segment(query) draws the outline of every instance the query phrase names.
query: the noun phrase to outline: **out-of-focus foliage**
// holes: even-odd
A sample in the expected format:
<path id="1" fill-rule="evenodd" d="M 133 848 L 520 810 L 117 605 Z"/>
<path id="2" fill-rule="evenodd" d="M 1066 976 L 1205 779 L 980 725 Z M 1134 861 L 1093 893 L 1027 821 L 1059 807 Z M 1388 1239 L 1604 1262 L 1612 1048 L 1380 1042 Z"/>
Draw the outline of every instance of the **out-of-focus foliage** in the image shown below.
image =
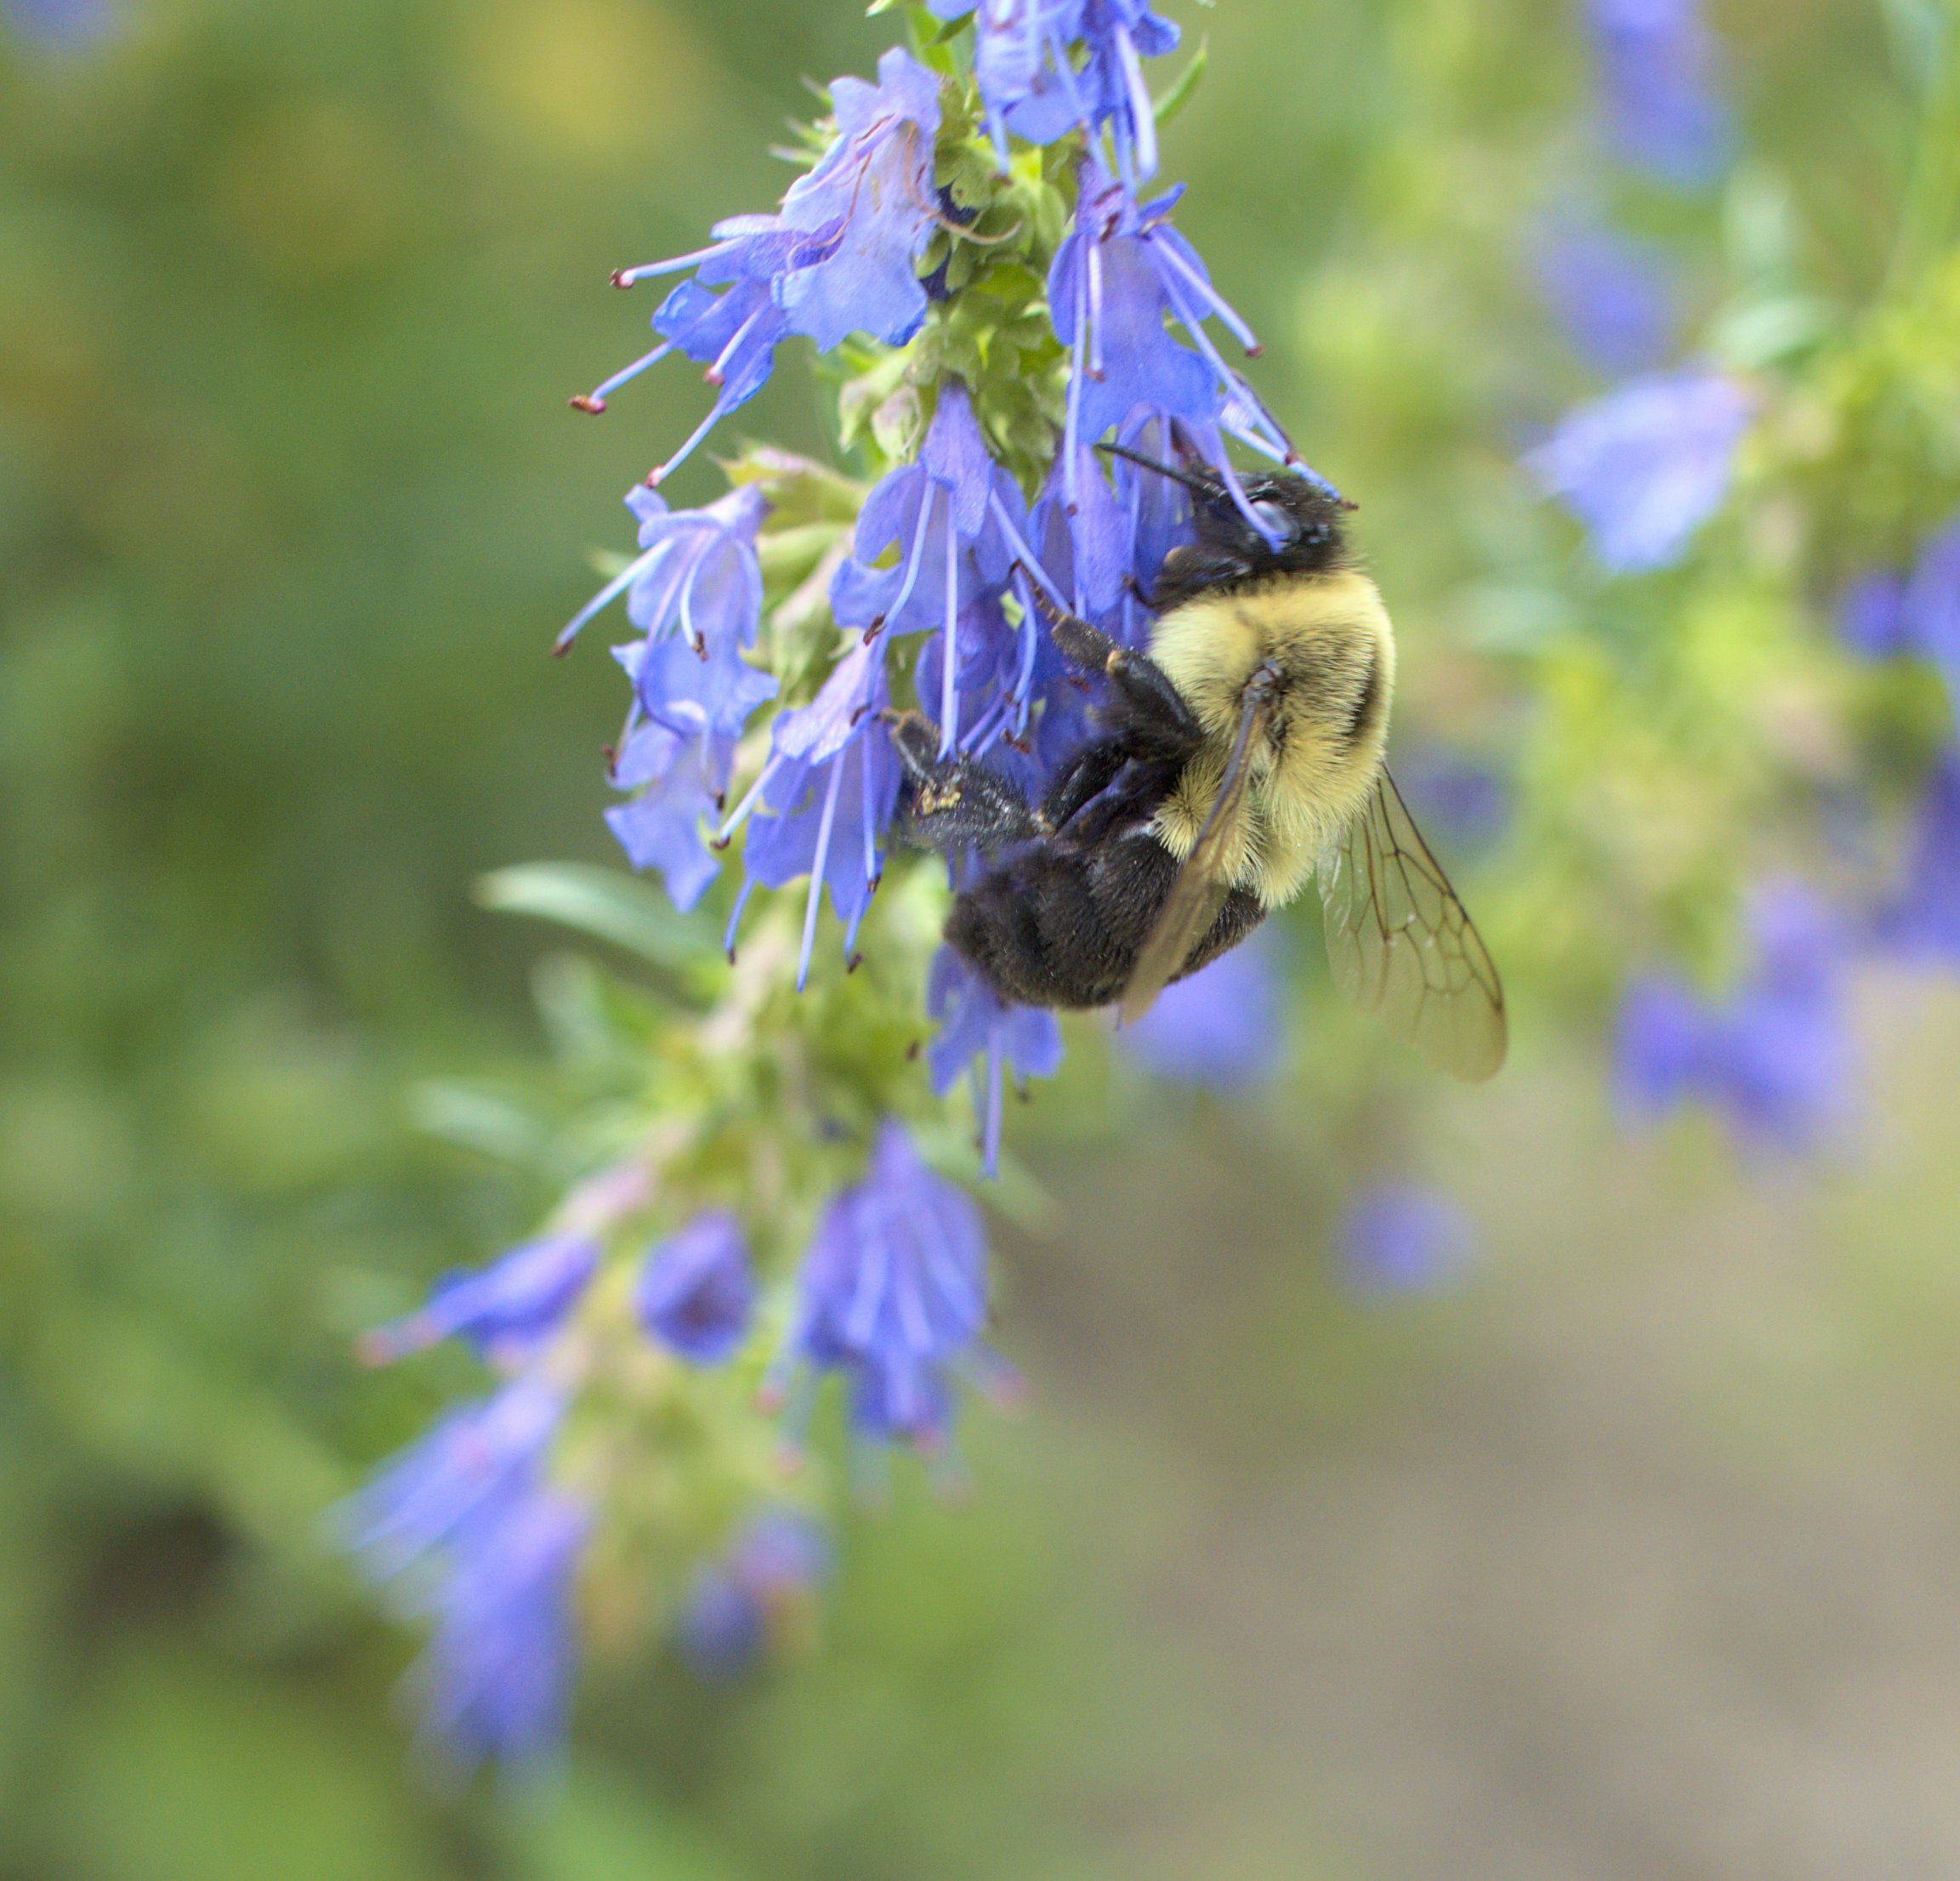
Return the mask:
<path id="1" fill-rule="evenodd" d="M 380 1378 L 350 1367 L 355 1334 L 409 1310 L 436 1273 L 528 1232 L 577 1162 L 551 1162 L 628 1081 L 593 1014 L 622 995 L 470 895 L 484 873 L 540 855 L 610 861 L 596 746 L 616 719 L 615 674 L 543 660 L 614 501 L 698 403 L 683 373 L 631 430 L 568 419 L 561 401 L 622 356 L 607 266 L 691 247 L 708 221 L 774 199 L 784 176 L 761 155 L 809 72 L 867 71 L 887 35 L 844 0 L 161 0 L 68 9 L 18 0 L 0 14 L 0 1872 L 75 1878 L 1135 1873 L 1134 1850 L 1081 1816 L 1139 1814 L 1170 1757 L 1149 1689 L 1056 1525 L 1093 1508 L 1111 1557 L 1149 1561 L 1162 1509 L 1131 1488 L 1151 1458 L 978 1439 L 987 1513 L 955 1520 L 900 1483 L 891 1514 L 851 1532 L 823 1652 L 769 1693 L 701 1692 L 666 1660 L 599 1663 L 561 1793 L 445 1799 L 406 1766 L 389 1696 L 405 1654 L 328 1556 L 323 1512 L 475 1373 L 460 1355 Z M 1712 192 L 1637 182 L 1588 144 L 1584 37 L 1554 0 L 1226 0 L 1169 10 L 1212 37 L 1207 77 L 1166 139 L 1213 276 L 1270 342 L 1258 382 L 1318 467 L 1362 499 L 1361 534 L 1404 635 L 1400 738 L 1520 775 L 1524 817 L 1468 881 L 1534 1031 L 1605 1037 L 1609 1002 L 1634 966 L 1679 958 L 1719 978 L 1754 880 L 1795 865 L 1867 886 L 1820 844 L 1818 815 L 1865 785 L 1888 810 L 1918 787 L 1951 723 L 1929 673 L 1853 664 L 1829 637 L 1838 590 L 1872 565 L 1906 567 L 1954 508 L 1956 104 L 1941 7 L 1745 0 L 1718 10 L 1746 156 Z M 1602 390 L 1532 286 L 1542 231 L 1573 211 L 1611 218 L 1667 254 L 1694 344 L 1781 388 L 1746 453 L 1738 499 L 1678 573 L 1605 582 L 1517 463 L 1571 403 Z M 1270 1323 L 1230 1337 L 1270 1370 L 1226 1365 L 1217 1320 L 1143 1303 L 1105 1265 L 1111 1320 L 1161 1343 L 1185 1441 L 1258 1453 L 1234 1418 L 1343 1430 L 1400 1390 L 1422 1338 L 1359 1319 L 1315 1281 L 1256 1276 Z M 1341 1120 L 1291 1177 L 1302 1243 L 1332 1251 L 1350 1168 L 1420 1153 L 1413 1082 L 1313 990 L 1315 1053 L 1285 1089 Z M 1117 1118 L 1148 1141 L 1154 1111 L 1092 1047 L 1040 1100 L 1025 1151 L 1059 1161 Z M 1833 1280 L 1876 1348 L 1929 1289 L 1902 1225 L 1895 1260 Z M 738 429 L 821 453 L 822 410 L 794 349 Z M 658 916 L 614 895 L 595 928 L 670 992 L 687 959 Z M 1221 1816 L 1183 1872 L 1268 1872 Z M 563 917 L 565 877 L 493 889 L 503 906 Z M 719 487 L 705 463 L 676 480 L 690 502 Z"/>

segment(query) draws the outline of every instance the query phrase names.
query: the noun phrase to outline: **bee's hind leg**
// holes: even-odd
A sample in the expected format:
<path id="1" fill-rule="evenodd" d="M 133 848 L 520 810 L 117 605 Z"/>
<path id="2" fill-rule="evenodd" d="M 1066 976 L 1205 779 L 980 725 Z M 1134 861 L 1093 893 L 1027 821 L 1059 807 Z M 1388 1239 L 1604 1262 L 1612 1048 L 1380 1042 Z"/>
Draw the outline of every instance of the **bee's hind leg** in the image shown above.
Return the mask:
<path id="1" fill-rule="evenodd" d="M 900 800 L 900 832 L 912 846 L 952 854 L 971 850 L 991 850 L 1048 834 L 1049 830 L 1013 783 L 969 756 L 940 757 L 940 730 L 916 712 L 887 713 L 893 743 L 904 772 Z"/>

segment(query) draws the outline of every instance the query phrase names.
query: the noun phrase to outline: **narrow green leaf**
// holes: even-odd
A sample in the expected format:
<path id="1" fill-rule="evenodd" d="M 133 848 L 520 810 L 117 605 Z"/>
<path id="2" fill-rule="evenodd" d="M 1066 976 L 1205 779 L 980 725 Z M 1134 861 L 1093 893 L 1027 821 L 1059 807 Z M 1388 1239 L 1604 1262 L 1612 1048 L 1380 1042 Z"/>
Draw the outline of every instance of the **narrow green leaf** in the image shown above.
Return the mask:
<path id="1" fill-rule="evenodd" d="M 1208 36 L 1202 38 L 1197 50 L 1167 93 L 1153 103 L 1153 114 L 1159 128 L 1169 124 L 1188 103 L 1204 76 L 1208 62 Z"/>
<path id="2" fill-rule="evenodd" d="M 682 971 L 714 959 L 719 950 L 711 925 L 675 909 L 659 889 L 622 872 L 586 863 L 543 863 L 508 867 L 479 879 L 474 898 L 484 907 L 551 921 L 601 939 L 669 970 Z"/>
<path id="3" fill-rule="evenodd" d="M 547 1128 L 536 1114 L 512 1095 L 457 1081 L 430 1080 L 414 1086 L 406 1097 L 410 1124 L 423 1134 L 520 1167 L 531 1167 L 543 1161 L 548 1141 Z"/>

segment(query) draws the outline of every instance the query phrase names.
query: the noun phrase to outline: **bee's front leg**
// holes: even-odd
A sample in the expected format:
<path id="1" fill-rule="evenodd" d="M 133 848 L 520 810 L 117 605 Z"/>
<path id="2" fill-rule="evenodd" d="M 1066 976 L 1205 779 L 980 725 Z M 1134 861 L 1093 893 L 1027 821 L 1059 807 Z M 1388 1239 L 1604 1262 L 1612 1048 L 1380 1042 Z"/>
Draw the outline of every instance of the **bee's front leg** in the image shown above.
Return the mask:
<path id="1" fill-rule="evenodd" d="M 1139 723 L 1174 746 L 1195 748 L 1202 736 L 1194 715 L 1161 668 L 1146 655 L 1124 648 L 1090 622 L 1060 610 L 1037 583 L 1032 583 L 1035 605 L 1046 620 L 1058 650 L 1073 664 L 1105 675 L 1131 709 Z"/>
<path id="2" fill-rule="evenodd" d="M 901 834 L 915 847 L 936 850 L 949 855 L 970 850 L 991 850 L 1048 833 L 1048 828 L 1011 781 L 968 756 L 940 757 L 940 731 L 918 712 L 893 712 L 885 715 L 904 773 L 900 804 Z"/>

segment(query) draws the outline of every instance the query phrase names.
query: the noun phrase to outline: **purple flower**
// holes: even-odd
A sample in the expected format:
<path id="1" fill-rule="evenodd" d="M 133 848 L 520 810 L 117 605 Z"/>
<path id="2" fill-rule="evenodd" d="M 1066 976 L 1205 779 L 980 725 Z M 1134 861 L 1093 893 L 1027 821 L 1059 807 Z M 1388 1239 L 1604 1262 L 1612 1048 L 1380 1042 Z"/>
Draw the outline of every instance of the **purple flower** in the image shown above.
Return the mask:
<path id="1" fill-rule="evenodd" d="M 6 20 L 21 35 L 54 50 L 65 52 L 93 49 L 116 37 L 122 23 L 121 7 L 111 0 L 7 0 L 3 10 Z"/>
<path id="2" fill-rule="evenodd" d="M 1457 1281 L 1475 1260 L 1480 1247 L 1475 1226 L 1452 1200 L 1441 1192 L 1407 1184 L 1372 1188 L 1356 1201 L 1343 1221 L 1339 1241 L 1341 1264 L 1349 1284 L 1361 1292 L 1378 1294 L 1426 1290 Z"/>
<path id="3" fill-rule="evenodd" d="M 859 516 L 854 540 L 855 557 L 840 567 L 831 589 L 833 612 L 840 624 L 896 634 L 936 630 L 957 655 L 950 663 L 941 656 L 936 706 L 946 752 L 959 740 L 962 678 L 976 661 L 984 665 L 1006 630 L 995 604 L 1009 571 L 1023 551 L 1024 507 L 1014 480 L 993 461 L 974 417 L 967 389 L 957 380 L 947 380 L 940 389 L 938 406 L 916 463 L 892 470 L 874 488 Z M 888 551 L 896 548 L 898 560 L 888 569 L 874 565 Z"/>
<path id="4" fill-rule="evenodd" d="M 1064 1049 L 1059 1026 L 1052 1012 L 1003 1003 L 982 977 L 949 947 L 942 946 L 935 957 L 928 976 L 928 1014 L 942 1028 L 929 1048 L 928 1060 L 935 1094 L 944 1097 L 964 1074 L 973 1078 L 974 1112 L 981 1118 L 984 1165 L 989 1176 L 997 1176 L 1005 1069 L 1018 1080 L 1053 1077 L 1060 1066 Z"/>
<path id="5" fill-rule="evenodd" d="M 1465 848 L 1483 847 L 1499 839 L 1508 825 L 1511 815 L 1511 790 L 1504 775 L 1491 764 L 1438 746 L 1424 744 L 1400 754 L 1395 767 L 1396 782 L 1423 829 L 1441 831 Z"/>
<path id="6" fill-rule="evenodd" d="M 1616 377 L 1658 367 L 1672 350 L 1679 318 L 1676 287 L 1662 253 L 1652 245 L 1575 218 L 1554 219 L 1537 245 L 1533 259 L 1539 291 L 1574 350 L 1585 363 L 1603 374 Z"/>
<path id="7" fill-rule="evenodd" d="M 702 821 L 717 813 L 722 804 L 734 756 L 735 740 L 726 736 L 684 737 L 662 724 L 643 723 L 630 736 L 616 763 L 612 781 L 618 788 L 636 792 L 629 800 L 605 810 L 606 821 L 635 868 L 660 870 L 673 904 L 685 912 L 696 906 L 719 870 L 702 835 Z"/>
<path id="8" fill-rule="evenodd" d="M 536 1484 L 542 1460 L 559 1427 L 564 1407 L 561 1395 L 536 1379 L 520 1377 L 493 1395 L 452 1410 L 417 1443 L 401 1453 L 343 1506 L 336 1519 L 339 1537 L 378 1582 L 401 1576 L 530 1492 Z"/>
<path id="9" fill-rule="evenodd" d="M 411 1677 L 422 1698 L 428 1732 L 445 1751 L 468 1765 L 491 1758 L 511 1763 L 531 1762 L 556 1747 L 564 1736 L 576 1651 L 571 1599 L 573 1578 L 590 1522 L 585 1509 L 563 1494 L 542 1488 L 510 1507 L 453 1553 L 446 1576 L 429 1602 L 436 1620 L 429 1647 Z"/>
<path id="10" fill-rule="evenodd" d="M 1167 1080 L 1229 1091 L 1245 1091 L 1270 1079 L 1277 1071 L 1287 1046 L 1282 990 L 1271 940 L 1263 929 L 1189 978 L 1167 987 L 1148 1014 L 1117 1034 L 1124 1049 L 1151 1073 Z"/>
<path id="11" fill-rule="evenodd" d="M 1720 88 L 1716 45 L 1700 17 L 1696 0 L 1588 0 L 1587 14 L 1611 140 L 1624 161 L 1665 183 L 1688 187 L 1707 182 L 1719 172 L 1729 154 L 1732 134 L 1727 106 Z"/>
<path id="12" fill-rule="evenodd" d="M 1635 379 L 1610 395 L 1568 413 L 1551 438 L 1525 460 L 1548 493 L 1562 500 L 1587 527 L 1599 561 L 1615 571 L 1633 572 L 1667 567 L 1682 559 L 1695 532 L 1722 506 L 1730 485 L 1738 444 L 1753 416 L 1756 401 L 1745 386 L 1721 374 L 1696 368 Z"/>
<path id="13" fill-rule="evenodd" d="M 932 156 L 940 122 L 939 80 L 896 48 L 882 57 L 876 87 L 849 77 L 838 79 L 830 90 L 837 135 L 815 167 L 792 185 L 776 214 L 735 217 L 715 226 L 710 248 L 616 273 L 618 285 L 692 269 L 694 276 L 674 289 L 652 318 L 663 344 L 576 404 L 603 411 L 606 395 L 675 348 L 703 364 L 718 395 L 713 409 L 688 440 L 648 478 L 657 485 L 692 453 L 721 418 L 754 395 L 770 375 L 777 344 L 792 333 L 808 335 L 822 352 L 833 349 L 855 332 L 898 345 L 916 332 L 928 303 L 915 268 L 938 221 Z"/>
<path id="14" fill-rule="evenodd" d="M 828 884 L 833 910 L 845 924 L 847 955 L 882 873 L 882 841 L 895 807 L 899 785 L 898 763 L 879 713 L 888 702 L 881 638 L 858 641 L 841 659 L 812 704 L 785 712 L 775 721 L 770 754 L 755 783 L 724 824 L 719 840 L 725 841 L 758 808 L 743 850 L 747 878 L 727 928 L 730 950 L 749 896 L 757 884 L 777 889 L 808 875 L 810 885 L 798 970 L 798 988 L 806 984 L 822 889 Z"/>
<path id="15" fill-rule="evenodd" d="M 1007 164 L 1008 132 L 1037 144 L 1052 144 L 1078 127 L 1091 131 L 1111 125 L 1119 172 L 1133 185 L 1154 174 L 1157 162 L 1155 111 L 1142 74 L 1141 58 L 1167 54 L 1179 43 L 1179 29 L 1150 10 L 1146 0 L 982 0 L 974 14 L 975 73 L 1003 169 Z M 928 0 L 935 16 L 950 20 L 974 9 L 968 0 Z M 1071 54 L 1071 43 L 1080 41 L 1084 56 L 1079 67 Z"/>
<path id="16" fill-rule="evenodd" d="M 1960 759 L 1950 751 L 1943 753 L 1933 773 L 1917 812 L 1904 884 L 1880 915 L 1878 930 L 1882 940 L 1908 958 L 1960 963 Z"/>
<path id="17" fill-rule="evenodd" d="M 485 1269 L 450 1276 L 439 1283 L 420 1311 L 368 1334 L 361 1343 L 362 1356 L 370 1363 L 389 1362 L 449 1337 L 465 1338 L 481 1355 L 503 1363 L 522 1359 L 558 1329 L 585 1290 L 600 1260 L 597 1244 L 582 1236 L 558 1234 L 520 1245 Z"/>
<path id="18" fill-rule="evenodd" d="M 1839 604 L 1838 624 L 1841 635 L 1853 650 L 1872 658 L 1905 655 L 1924 657 L 1939 669 L 1957 719 L 1960 716 L 1960 518 L 1954 519 L 1927 539 L 1909 576 L 1882 571 L 1861 577 L 1848 588 Z"/>
<path id="19" fill-rule="evenodd" d="M 623 499 L 638 520 L 640 554 L 582 608 L 558 637 L 557 650 L 566 647 L 585 623 L 624 592 L 629 618 L 651 642 L 675 634 L 694 650 L 753 647 L 757 638 L 764 588 L 755 548 L 757 531 L 769 508 L 759 487 L 741 486 L 705 508 L 673 512 L 653 490 L 637 486 Z"/>
<path id="20" fill-rule="evenodd" d="M 922 1164 L 902 1124 L 889 1120 L 880 1129 L 865 1181 L 833 1198 L 821 1219 L 800 1270 L 796 1318 L 771 1372 L 770 1390 L 779 1399 L 793 1378 L 805 1384 L 797 1421 L 807 1414 L 807 1391 L 822 1371 L 838 1371 L 849 1381 L 853 1425 L 861 1436 L 882 1443 L 900 1438 L 927 1452 L 942 1446 L 952 1420 L 952 1374 L 982 1372 L 991 1361 L 979 1339 L 986 1316 L 985 1235 L 980 1213 L 968 1196 Z"/>
<path id="21" fill-rule="evenodd" d="M 751 1519 L 724 1559 L 702 1571 L 676 1623 L 676 1640 L 682 1655 L 700 1678 L 721 1684 L 738 1676 L 807 1627 L 815 1595 L 831 1570 L 831 1549 L 823 1530 L 809 1517 L 790 1509 L 771 1509 Z"/>
<path id="22" fill-rule="evenodd" d="M 1235 490 L 1237 485 L 1218 437 L 1220 425 L 1251 447 L 1279 461 L 1292 457 L 1283 432 L 1218 349 L 1203 322 L 1214 315 L 1254 355 L 1259 347 L 1249 327 L 1213 287 L 1203 262 L 1167 221 L 1180 190 L 1141 206 L 1090 156 L 1082 164 L 1077 222 L 1050 267 L 1048 294 L 1055 332 L 1072 355 L 1063 452 L 1072 500 L 1077 487 L 1081 449 L 1123 426 L 1139 406 L 1184 425 L 1207 449 Z M 1189 346 L 1173 337 L 1171 320 L 1190 338 Z"/>
<path id="23" fill-rule="evenodd" d="M 1886 658 L 1917 651 L 1906 605 L 1907 578 L 1886 570 L 1862 575 L 1849 584 L 1838 601 L 1838 625 L 1840 636 L 1851 650 L 1868 658 Z"/>
<path id="24" fill-rule="evenodd" d="M 588 1526 L 584 1511 L 543 1480 L 543 1459 L 563 1418 L 562 1396 L 538 1380 L 522 1377 L 491 1397 L 454 1410 L 344 1506 L 336 1518 L 339 1537 L 377 1583 L 391 1586 L 406 1611 L 435 1616 L 433 1638 L 412 1676 L 430 1735 L 444 1750 L 469 1764 L 489 1756 L 522 1760 L 546 1751 L 560 1737 L 572 1663 L 569 1586 Z"/>
<path id="25" fill-rule="evenodd" d="M 683 1357 L 702 1366 L 719 1363 L 731 1356 L 747 1334 L 754 1307 L 754 1286 L 741 1225 L 730 1213 L 709 1209 L 676 1234 L 648 1250 L 635 1291 L 635 1309 L 646 1331 Z"/>
<path id="26" fill-rule="evenodd" d="M 628 741 L 643 716 L 681 737 L 732 742 L 739 738 L 755 708 L 776 696 L 778 683 L 773 676 L 749 665 L 733 640 L 697 649 L 681 640 L 631 642 L 612 650 L 634 685 L 634 699 L 626 733 Z"/>
<path id="27" fill-rule="evenodd" d="M 1622 1011 L 1616 1076 L 1622 1100 L 1634 1114 L 1658 1115 L 1691 1098 L 1717 1107 L 1744 1144 L 1798 1152 L 1815 1147 L 1847 1112 L 1855 1075 L 1855 1051 L 1848 1025 L 1844 986 L 1851 938 L 1844 924 L 1802 885 L 1788 883 L 1759 892 L 1750 914 L 1754 964 L 1734 995 L 1720 1005 L 1704 1002 L 1670 977 L 1649 976 L 1631 986 Z"/>

